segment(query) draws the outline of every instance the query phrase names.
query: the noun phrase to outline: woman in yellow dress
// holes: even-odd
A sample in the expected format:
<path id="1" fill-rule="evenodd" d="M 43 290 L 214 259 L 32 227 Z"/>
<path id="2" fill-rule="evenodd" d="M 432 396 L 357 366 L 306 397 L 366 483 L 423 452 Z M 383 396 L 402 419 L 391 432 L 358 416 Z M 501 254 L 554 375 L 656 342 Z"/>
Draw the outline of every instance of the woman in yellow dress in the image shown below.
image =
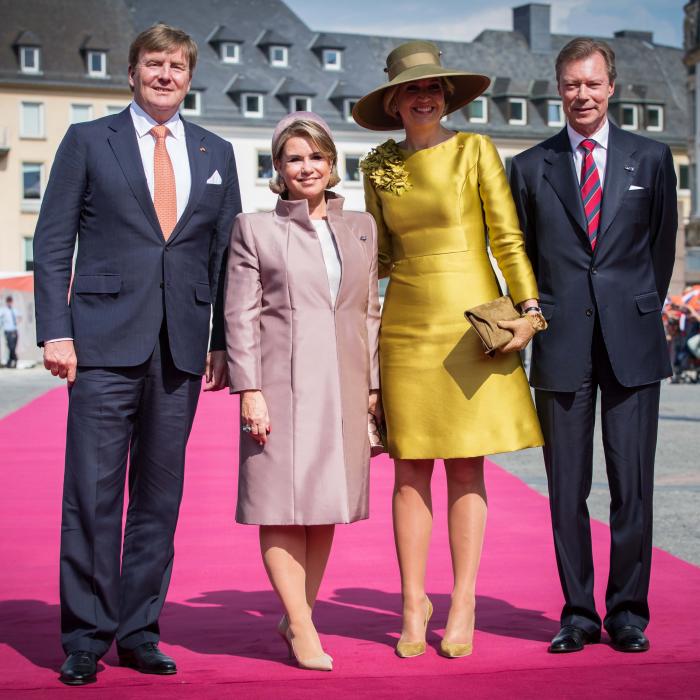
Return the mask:
<path id="1" fill-rule="evenodd" d="M 425 593 L 425 574 L 432 523 L 431 478 L 435 459 L 443 458 L 447 475 L 449 536 L 454 575 L 451 605 L 439 653 L 450 658 L 471 654 L 475 615 L 475 586 L 485 527 L 487 509 L 482 456 L 542 445 L 543 439 L 518 351 L 525 347 L 541 322 L 536 285 L 501 160 L 488 136 L 448 131 L 440 118 L 475 99 L 489 85 L 488 77 L 442 68 L 437 47 L 430 42 L 410 42 L 397 47 L 386 59 L 389 82 L 360 99 L 352 113 L 357 124 L 372 130 L 405 130 L 405 139 L 398 144 L 390 139 L 372 151 L 363 162 L 366 204 L 378 225 L 379 276 L 390 276 L 380 330 L 381 392 L 387 427 L 389 452 L 396 462 L 393 513 L 396 548 L 400 568 L 403 605 L 402 633 L 396 649 L 400 657 L 418 656 L 426 650 L 425 636 L 432 606 Z M 502 325 L 513 333 L 513 339 L 493 357 L 486 355 L 477 334 L 464 319 L 464 310 L 498 298 L 501 294 L 487 251 L 487 240 L 508 286 L 508 292 L 523 317 Z"/>

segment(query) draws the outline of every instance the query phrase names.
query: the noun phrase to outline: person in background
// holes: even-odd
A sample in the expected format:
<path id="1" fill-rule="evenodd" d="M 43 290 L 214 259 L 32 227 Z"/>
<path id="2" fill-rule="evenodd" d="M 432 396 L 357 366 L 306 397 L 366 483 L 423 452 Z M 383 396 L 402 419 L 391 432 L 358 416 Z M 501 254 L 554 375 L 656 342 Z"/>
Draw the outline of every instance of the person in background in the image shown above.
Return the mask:
<path id="1" fill-rule="evenodd" d="M 475 620 L 475 590 L 487 514 L 483 455 L 542 445 L 542 437 L 519 354 L 543 322 L 537 306 L 537 289 L 501 160 L 488 136 L 450 131 L 440 122 L 444 116 L 468 104 L 488 87 L 489 78 L 442 67 L 438 48 L 433 43 L 419 41 L 402 44 L 389 54 L 386 63 L 389 82 L 360 99 L 352 113 L 357 123 L 371 130 L 405 130 L 401 143 L 389 140 L 371 152 L 363 162 L 367 210 L 376 218 L 379 235 L 379 274 L 390 278 L 384 304 L 380 335 L 381 390 L 388 434 L 388 449 L 396 464 L 393 506 L 395 538 L 401 576 L 403 629 L 395 651 L 402 657 L 422 655 L 432 606 L 425 592 L 425 576 L 432 523 L 431 480 L 435 459 L 444 460 L 447 479 L 449 540 L 454 572 L 452 599 L 440 653 L 449 658 L 471 655 Z M 475 330 L 466 324 L 463 311 L 501 296 L 488 253 L 488 241 L 503 273 L 512 299 L 523 316 L 501 325 L 514 334 L 510 342 L 492 357 L 485 354 Z"/>
<path id="2" fill-rule="evenodd" d="M 12 296 L 8 295 L 5 299 L 5 306 L 0 309 L 0 319 L 8 348 L 8 359 L 5 367 L 10 368 L 17 368 L 17 360 L 16 349 L 18 341 L 18 324 L 21 319 L 21 315 L 14 309 Z"/>
<path id="3" fill-rule="evenodd" d="M 263 563 L 286 612 L 277 628 L 301 668 L 332 671 L 332 659 L 323 650 L 311 616 L 333 540 L 335 524 L 368 518 L 369 464 L 368 411 L 379 416 L 377 346 L 379 319 L 375 223 L 369 214 L 343 210 L 343 198 L 327 190 L 339 181 L 336 169 L 337 154 L 329 127 L 321 117 L 311 112 L 295 112 L 282 119 L 273 133 L 272 152 L 276 175 L 270 186 L 280 196 L 273 212 L 238 215 L 231 238 L 226 287 L 225 317 L 231 391 L 240 394 L 241 414 L 240 455 L 237 522 L 258 525 Z"/>

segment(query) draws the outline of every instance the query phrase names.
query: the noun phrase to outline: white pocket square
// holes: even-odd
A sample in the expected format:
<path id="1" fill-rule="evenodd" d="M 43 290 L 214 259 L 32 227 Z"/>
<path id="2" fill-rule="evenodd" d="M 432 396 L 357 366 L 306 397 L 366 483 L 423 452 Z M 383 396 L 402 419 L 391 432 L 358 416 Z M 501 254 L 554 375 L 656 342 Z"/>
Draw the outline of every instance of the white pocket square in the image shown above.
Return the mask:
<path id="1" fill-rule="evenodd" d="M 219 170 L 215 170 L 211 176 L 210 176 L 206 182 L 206 184 L 220 185 L 222 183 L 222 179 L 218 171 Z"/>
<path id="2" fill-rule="evenodd" d="M 641 186 L 634 185 L 630 185 L 629 188 L 629 190 L 644 190 L 645 188 Z"/>

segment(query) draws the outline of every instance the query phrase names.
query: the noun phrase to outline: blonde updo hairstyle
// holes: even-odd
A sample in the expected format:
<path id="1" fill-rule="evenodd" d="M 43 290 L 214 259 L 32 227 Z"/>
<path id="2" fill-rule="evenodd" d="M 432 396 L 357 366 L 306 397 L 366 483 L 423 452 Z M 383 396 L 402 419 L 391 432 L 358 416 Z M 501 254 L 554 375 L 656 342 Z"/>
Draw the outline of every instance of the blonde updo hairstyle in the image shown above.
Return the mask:
<path id="1" fill-rule="evenodd" d="M 328 132 L 317 123 L 306 119 L 300 119 L 294 121 L 282 131 L 272 145 L 272 156 L 275 169 L 281 160 L 286 142 L 293 137 L 300 137 L 308 140 L 331 164 L 331 171 L 328 186 L 330 188 L 338 184 L 340 180 L 337 169 L 337 151 L 334 143 Z M 286 185 L 281 175 L 277 171 L 269 182 L 269 187 L 272 192 L 283 197 L 287 191 Z"/>
<path id="2" fill-rule="evenodd" d="M 402 83 L 387 89 L 383 97 L 383 107 L 385 112 L 392 117 L 400 118 L 396 104 L 396 100 L 399 90 L 408 83 Z M 440 77 L 438 79 L 442 85 L 445 102 L 445 108 L 447 109 L 450 99 L 455 92 L 455 85 L 448 77 Z M 408 81 L 411 82 L 418 82 L 416 81 Z"/>

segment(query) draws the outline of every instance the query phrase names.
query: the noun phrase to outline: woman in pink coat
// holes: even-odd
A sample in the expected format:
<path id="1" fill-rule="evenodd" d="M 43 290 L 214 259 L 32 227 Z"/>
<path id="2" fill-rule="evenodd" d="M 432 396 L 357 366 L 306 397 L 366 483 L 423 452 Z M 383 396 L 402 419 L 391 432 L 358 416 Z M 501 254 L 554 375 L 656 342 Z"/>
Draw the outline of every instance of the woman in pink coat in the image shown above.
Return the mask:
<path id="1" fill-rule="evenodd" d="M 271 146 L 276 175 L 269 186 L 280 195 L 274 212 L 238 215 L 232 233 L 228 262 L 225 310 L 231 391 L 241 394 L 241 432 L 237 522 L 260 525 L 261 550 L 266 570 L 286 612 L 278 627 L 300 667 L 331 671 L 332 659 L 323 652 L 311 615 L 328 557 L 336 523 L 347 523 L 368 517 L 369 458 L 368 411 L 376 414 L 378 389 L 377 340 L 379 321 L 376 257 L 376 226 L 370 214 L 342 210 L 343 199 L 326 189 L 339 181 L 335 167 L 337 155 L 329 128 L 317 114 L 300 112 L 286 116 L 275 129 Z"/>

